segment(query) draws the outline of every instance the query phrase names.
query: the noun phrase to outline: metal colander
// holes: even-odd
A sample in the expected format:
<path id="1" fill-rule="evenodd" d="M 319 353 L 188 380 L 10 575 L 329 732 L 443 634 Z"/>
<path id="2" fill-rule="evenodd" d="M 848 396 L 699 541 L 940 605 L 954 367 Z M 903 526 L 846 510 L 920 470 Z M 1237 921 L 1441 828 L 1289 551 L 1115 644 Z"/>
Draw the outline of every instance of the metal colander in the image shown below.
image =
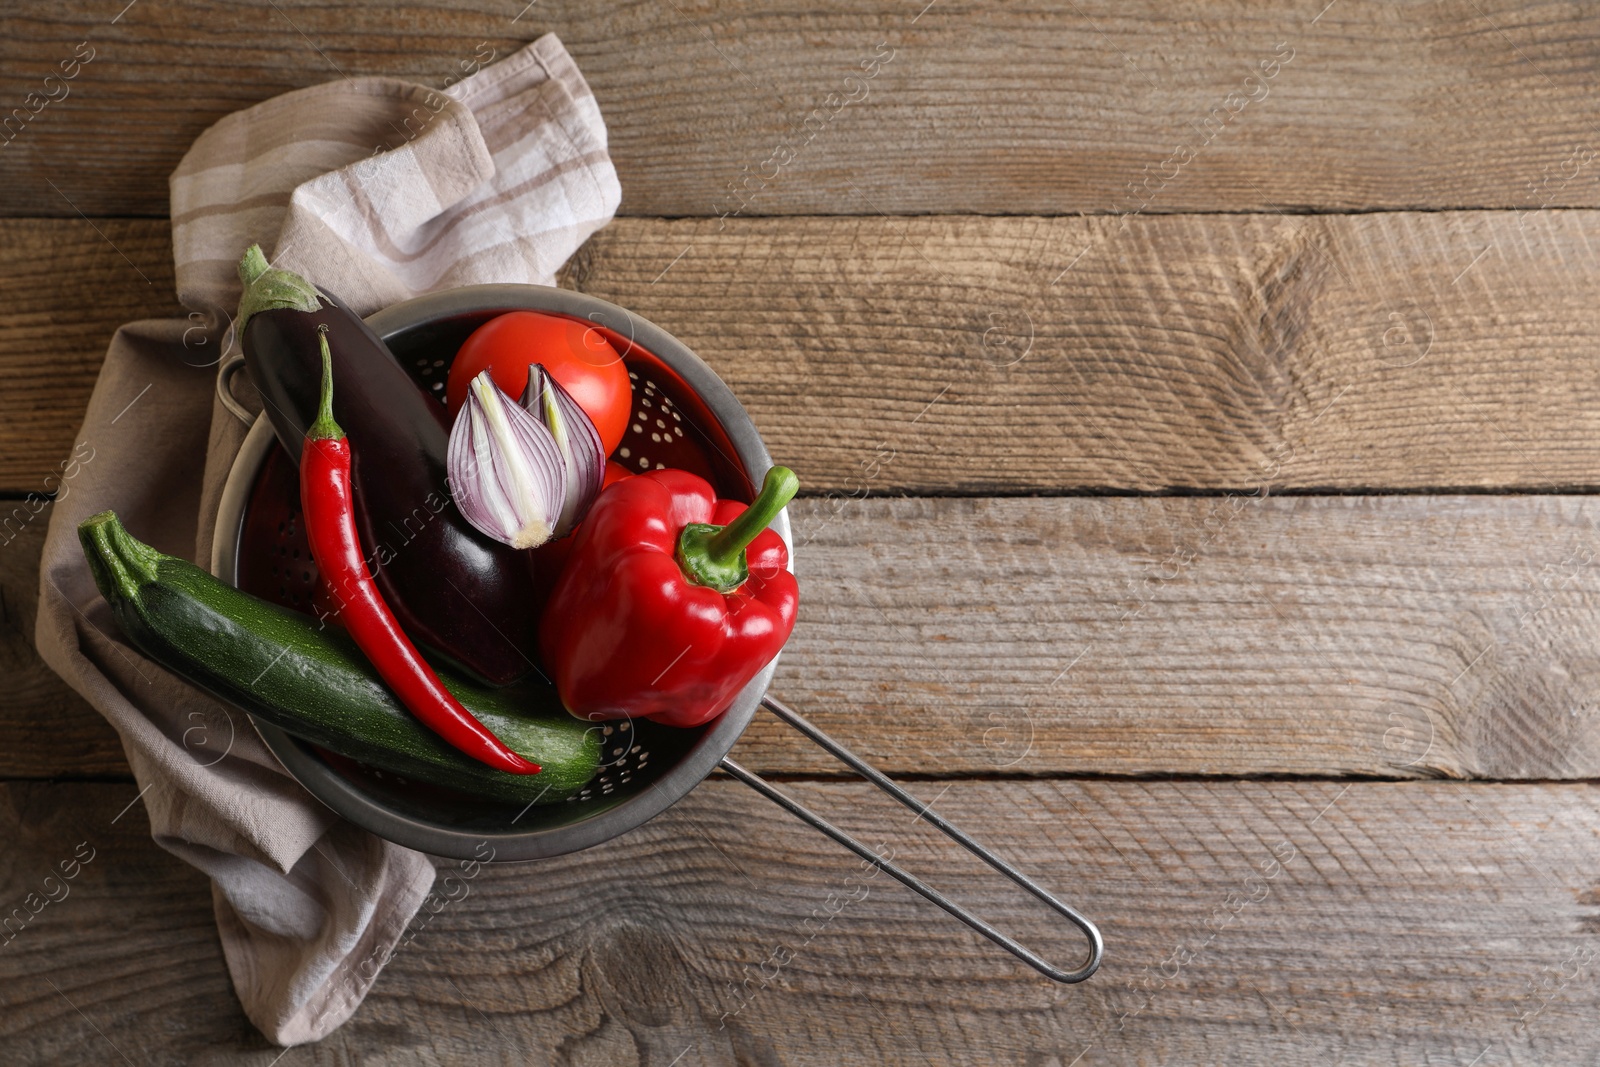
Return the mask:
<path id="1" fill-rule="evenodd" d="M 481 841 L 485 832 L 533 829 L 551 822 L 567 824 L 574 813 L 615 806 L 652 787 L 658 772 L 672 765 L 704 730 L 685 730 L 623 720 L 594 727 L 602 736 L 601 766 L 595 778 L 576 794 L 554 804 L 522 809 L 406 779 L 288 738 L 292 758 L 304 752 L 411 819 L 441 821 Z M 235 469 L 247 469 L 255 452 L 262 452 L 244 510 L 231 578 L 245 591 L 294 610 L 313 614 L 319 606 L 330 611 L 304 529 L 298 490 L 298 470 L 263 417 L 244 447 Z M 649 366 L 639 366 L 637 356 L 628 367 L 634 390 L 634 416 L 615 455 L 633 470 L 676 468 L 693 472 L 717 484 L 719 495 L 750 497 L 744 479 L 731 477 L 732 461 L 712 462 L 707 452 L 720 446 L 686 417 L 673 395 L 682 385 L 663 386 Z M 406 370 L 425 389 L 442 400 L 450 361 L 433 353 L 453 354 L 472 327 L 464 325 L 459 337 L 428 334 L 409 346 L 399 339 L 387 339 Z M 619 351 L 640 350 L 622 337 L 611 336 Z M 441 843 L 433 840 L 431 851 L 440 851 Z"/>
<path id="2" fill-rule="evenodd" d="M 1102 954 L 1102 938 L 1094 925 L 766 692 L 777 662 L 763 669 L 718 719 L 694 729 L 669 728 L 647 721 L 598 724 L 605 745 L 599 774 L 579 793 L 561 802 L 522 807 L 468 796 L 402 778 L 317 749 L 261 722 L 254 723 L 266 744 L 308 791 L 347 819 L 391 841 L 439 856 L 480 859 L 486 842 L 498 860 L 531 860 L 575 851 L 617 837 L 662 812 L 720 767 L 1055 981 L 1077 982 L 1095 973 Z M 669 466 L 692 471 L 712 482 L 720 496 L 750 500 L 772 462 L 750 418 L 722 381 L 683 344 L 664 330 L 612 304 L 567 290 L 521 284 L 462 287 L 413 299 L 373 314 L 367 322 L 423 388 L 442 399 L 450 359 L 468 335 L 488 319 L 510 310 L 535 310 L 585 321 L 607 338 L 624 358 L 634 385 L 634 417 L 614 457 L 637 471 Z M 1087 962 L 1073 970 L 1057 968 L 823 819 L 727 756 L 759 706 L 767 709 L 1078 927 L 1090 942 Z M 231 469 L 217 519 L 212 564 L 219 576 L 269 600 L 303 611 L 314 609 L 320 585 L 300 520 L 295 467 L 276 441 L 269 420 L 257 417 Z M 230 390 L 243 359 L 237 356 L 222 366 L 217 385 L 225 404 L 249 420 Z M 792 547 L 788 518 L 782 513 L 772 526 Z"/>

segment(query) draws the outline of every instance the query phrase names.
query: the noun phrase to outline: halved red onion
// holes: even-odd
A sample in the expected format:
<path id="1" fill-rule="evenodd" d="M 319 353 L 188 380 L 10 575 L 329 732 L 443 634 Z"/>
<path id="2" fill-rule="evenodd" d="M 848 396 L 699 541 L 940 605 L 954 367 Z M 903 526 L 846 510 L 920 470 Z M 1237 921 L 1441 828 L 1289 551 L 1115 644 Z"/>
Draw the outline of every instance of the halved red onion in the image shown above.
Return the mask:
<path id="1" fill-rule="evenodd" d="M 564 460 L 567 490 L 554 536 L 564 536 L 580 523 L 602 488 L 606 458 L 598 431 L 585 411 L 541 364 L 531 364 L 529 370 L 528 382 L 521 400 L 522 406 L 541 420 L 550 432 Z"/>
<path id="2" fill-rule="evenodd" d="M 469 523 L 489 537 L 514 548 L 533 548 L 548 541 L 555 533 L 568 494 L 566 462 L 549 428 L 502 392 L 486 370 L 471 381 L 467 398 L 453 424 L 447 451 L 447 472 L 451 492 L 457 507 Z"/>

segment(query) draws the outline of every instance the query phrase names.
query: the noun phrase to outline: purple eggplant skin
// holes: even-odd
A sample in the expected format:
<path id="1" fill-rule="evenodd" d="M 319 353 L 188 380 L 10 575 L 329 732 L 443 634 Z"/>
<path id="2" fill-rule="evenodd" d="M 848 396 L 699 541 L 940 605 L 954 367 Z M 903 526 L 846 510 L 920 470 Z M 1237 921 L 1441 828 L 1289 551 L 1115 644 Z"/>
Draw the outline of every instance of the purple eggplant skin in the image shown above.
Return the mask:
<path id="1" fill-rule="evenodd" d="M 247 369 L 280 441 L 298 465 L 304 437 L 318 410 L 321 370 L 318 330 L 325 325 L 333 363 L 334 417 L 350 439 L 356 529 L 382 595 L 409 637 L 493 684 L 508 684 L 535 667 L 526 650 L 536 647 L 537 604 L 528 568 L 520 553 L 491 540 L 469 525 L 451 501 L 445 476 L 450 420 L 445 406 L 419 388 L 364 320 L 318 289 L 322 309 L 312 312 L 282 306 L 251 312 L 240 335 Z"/>

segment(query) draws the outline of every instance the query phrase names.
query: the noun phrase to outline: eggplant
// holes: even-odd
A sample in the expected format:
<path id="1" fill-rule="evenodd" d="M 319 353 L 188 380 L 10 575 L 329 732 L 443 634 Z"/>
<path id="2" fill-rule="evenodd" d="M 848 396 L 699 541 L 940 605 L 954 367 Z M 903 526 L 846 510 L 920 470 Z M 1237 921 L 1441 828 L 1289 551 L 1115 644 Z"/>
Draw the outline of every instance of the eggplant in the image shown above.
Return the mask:
<path id="1" fill-rule="evenodd" d="M 291 272 L 269 267 L 258 246 L 249 248 L 238 269 L 245 288 L 236 324 L 249 376 L 263 400 L 278 439 L 297 465 L 306 431 L 315 418 L 320 397 L 321 363 L 318 332 L 326 327 L 336 383 L 333 414 L 350 439 L 356 527 L 378 587 L 409 637 L 493 684 L 508 684 L 532 669 L 537 619 L 533 582 L 523 555 L 486 537 L 469 524 L 452 502 L 445 474 L 450 422 L 445 405 L 419 387 L 365 322 L 338 299 Z"/>

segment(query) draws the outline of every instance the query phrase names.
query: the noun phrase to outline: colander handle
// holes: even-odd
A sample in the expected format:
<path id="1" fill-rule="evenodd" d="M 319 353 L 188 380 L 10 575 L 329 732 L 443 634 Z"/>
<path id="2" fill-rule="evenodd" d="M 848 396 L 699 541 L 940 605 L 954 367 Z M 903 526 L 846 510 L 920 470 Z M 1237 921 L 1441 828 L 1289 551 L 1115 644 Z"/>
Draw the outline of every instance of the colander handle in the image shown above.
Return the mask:
<path id="1" fill-rule="evenodd" d="M 219 367 L 216 388 L 217 396 L 225 408 L 248 426 L 254 425 L 256 415 L 238 401 L 232 390 L 233 379 L 246 368 L 244 356 L 240 353 L 235 353 L 224 360 Z"/>
<path id="2" fill-rule="evenodd" d="M 1074 924 L 1086 935 L 1091 949 L 1086 963 L 1077 970 L 1061 970 L 888 860 L 883 859 L 863 844 L 731 759 L 723 758 L 721 768 L 877 868 L 885 872 L 1049 978 L 1062 983 L 1082 982 L 1098 970 L 1103 954 L 1103 941 L 1097 926 L 990 851 L 786 705 L 768 695 L 762 702 L 764 707 L 971 852 Z"/>

